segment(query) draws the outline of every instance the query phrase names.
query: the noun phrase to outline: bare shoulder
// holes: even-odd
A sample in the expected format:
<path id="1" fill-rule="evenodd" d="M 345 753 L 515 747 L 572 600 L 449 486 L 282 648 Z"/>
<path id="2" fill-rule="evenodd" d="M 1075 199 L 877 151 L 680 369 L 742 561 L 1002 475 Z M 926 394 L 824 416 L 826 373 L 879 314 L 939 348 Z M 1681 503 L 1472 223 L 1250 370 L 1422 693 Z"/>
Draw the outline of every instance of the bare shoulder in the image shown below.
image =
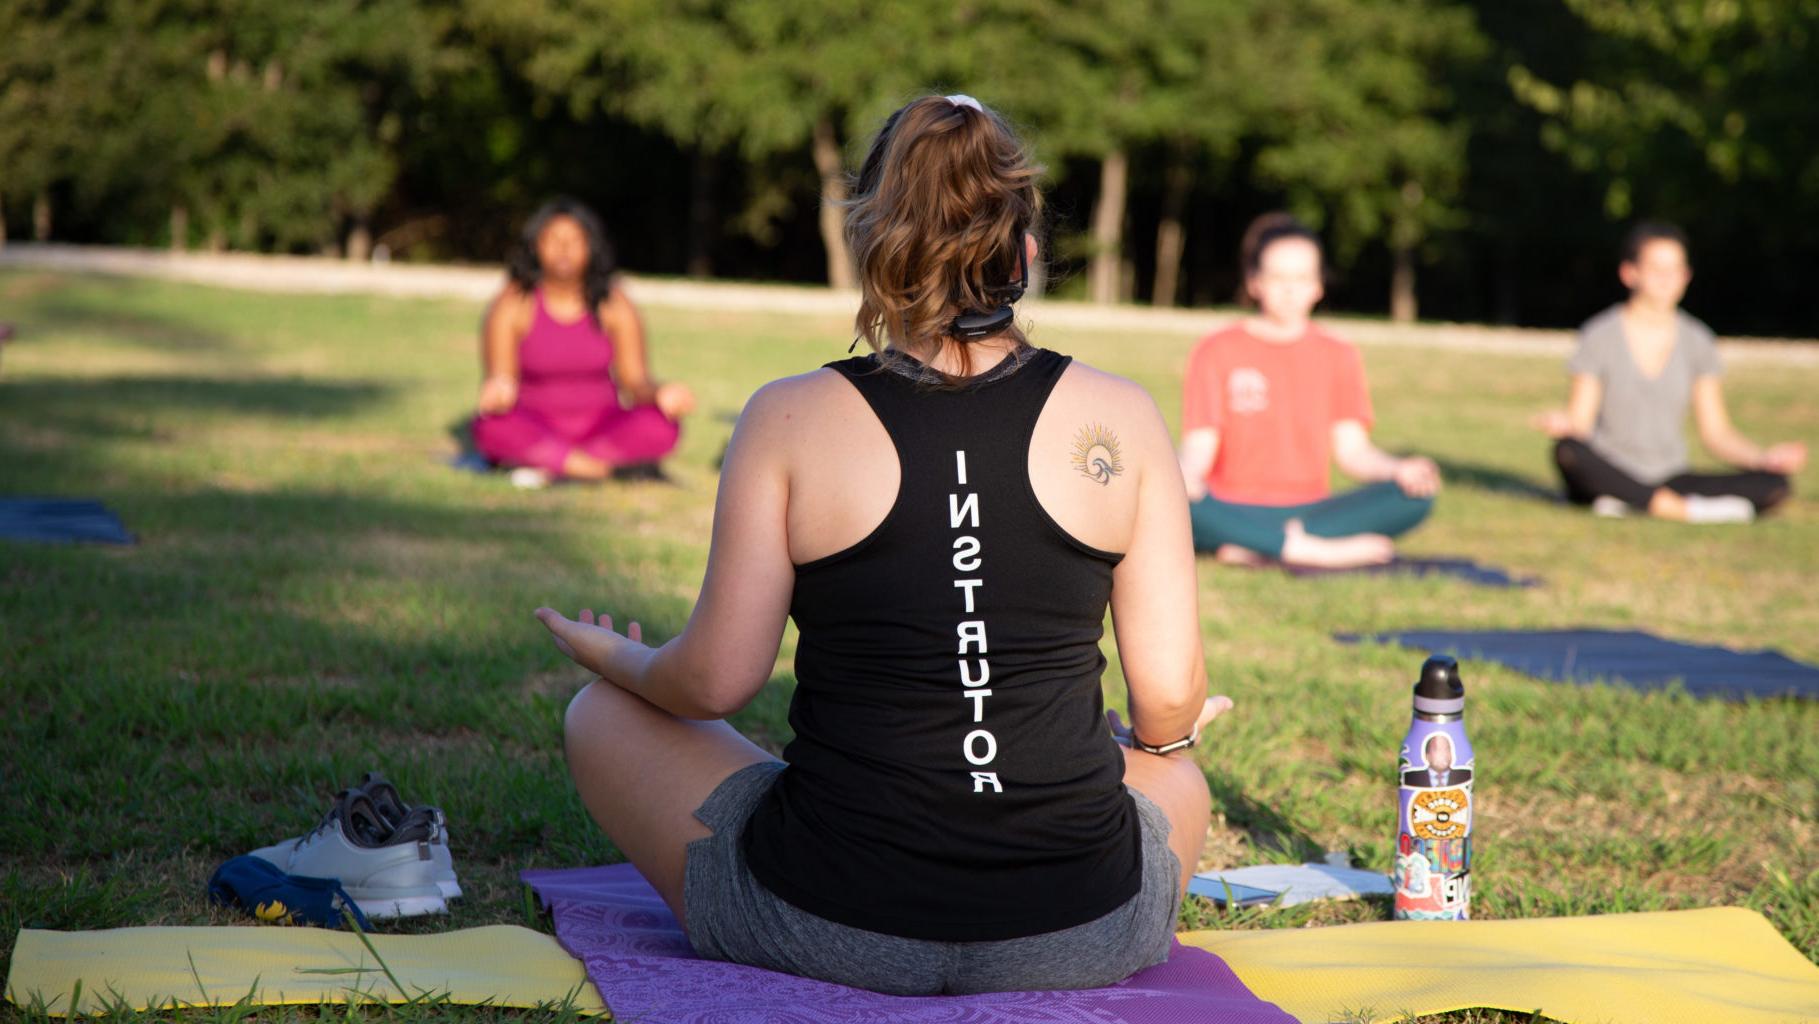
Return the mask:
<path id="1" fill-rule="evenodd" d="M 533 294 L 513 281 L 508 281 L 504 288 L 497 294 L 488 308 L 487 317 L 489 324 L 510 325 L 516 332 L 521 332 L 529 329 L 534 303 Z"/>
<path id="2" fill-rule="evenodd" d="M 617 311 L 634 312 L 635 307 L 625 285 L 623 275 L 613 275 L 607 293 L 601 301 L 599 310 L 596 312 L 603 317 Z"/>
<path id="3" fill-rule="evenodd" d="M 857 392 L 834 371 L 825 368 L 774 380 L 760 387 L 748 400 L 740 416 L 740 431 L 759 432 L 778 438 L 803 430 L 814 430 L 845 414 L 848 400 L 863 402 Z"/>
<path id="4" fill-rule="evenodd" d="M 1084 415 L 1096 416 L 1103 420 L 1115 420 L 1128 431 L 1147 431 L 1152 427 L 1162 427 L 1161 414 L 1151 394 L 1139 384 L 1126 378 L 1075 360 L 1069 366 L 1056 386 L 1055 397 L 1061 406 Z"/>

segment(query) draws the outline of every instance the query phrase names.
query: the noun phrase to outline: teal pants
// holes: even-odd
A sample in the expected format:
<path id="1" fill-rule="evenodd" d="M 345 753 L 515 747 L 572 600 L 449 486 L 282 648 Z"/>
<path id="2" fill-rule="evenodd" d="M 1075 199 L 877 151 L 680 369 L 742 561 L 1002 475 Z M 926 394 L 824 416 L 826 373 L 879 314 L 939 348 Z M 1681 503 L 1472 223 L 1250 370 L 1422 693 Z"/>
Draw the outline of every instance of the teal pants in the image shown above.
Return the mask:
<path id="1" fill-rule="evenodd" d="M 1285 506 L 1243 504 L 1223 501 L 1210 495 L 1190 505 L 1195 550 L 1209 553 L 1228 543 L 1274 558 L 1280 558 L 1286 521 L 1299 518 L 1308 533 L 1320 537 L 1342 537 L 1371 532 L 1394 537 L 1409 531 L 1424 520 L 1432 510 L 1433 498 L 1408 497 L 1396 483 L 1386 481 L 1365 486 L 1315 502 Z"/>

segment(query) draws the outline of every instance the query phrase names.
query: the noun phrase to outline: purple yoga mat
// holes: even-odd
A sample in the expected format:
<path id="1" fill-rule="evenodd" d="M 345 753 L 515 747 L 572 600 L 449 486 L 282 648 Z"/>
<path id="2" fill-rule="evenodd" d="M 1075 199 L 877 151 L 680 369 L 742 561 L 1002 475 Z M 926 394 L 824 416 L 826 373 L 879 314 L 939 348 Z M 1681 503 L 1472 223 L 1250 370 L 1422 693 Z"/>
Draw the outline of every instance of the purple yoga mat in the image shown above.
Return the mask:
<path id="1" fill-rule="evenodd" d="M 919 997 L 891 996 L 747 966 L 697 959 L 673 914 L 631 864 L 584 869 L 524 871 L 521 876 L 552 909 L 558 941 L 580 961 L 616 1019 L 641 1024 L 735 1024 L 764 1021 L 782 1024 L 934 1024 L 1295 1024 L 1295 1018 L 1254 996 L 1216 955 L 1176 944 L 1168 961 L 1105 989 Z"/>

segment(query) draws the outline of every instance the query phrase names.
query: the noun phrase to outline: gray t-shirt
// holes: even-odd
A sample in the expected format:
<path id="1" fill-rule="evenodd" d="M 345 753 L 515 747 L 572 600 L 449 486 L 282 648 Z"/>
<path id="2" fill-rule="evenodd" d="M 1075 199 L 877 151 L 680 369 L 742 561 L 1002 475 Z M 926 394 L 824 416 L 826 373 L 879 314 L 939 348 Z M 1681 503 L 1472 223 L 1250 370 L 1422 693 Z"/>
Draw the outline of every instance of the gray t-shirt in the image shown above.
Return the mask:
<path id="1" fill-rule="evenodd" d="M 1678 312 L 1674 347 L 1660 375 L 1646 378 L 1630 353 L 1621 316 L 1623 306 L 1615 305 L 1590 319 L 1580 329 L 1577 348 L 1567 363 L 1571 374 L 1591 374 L 1602 383 L 1602 399 L 1595 428 L 1589 444 L 1597 453 L 1644 484 L 1657 484 L 1688 469 L 1684 427 L 1694 380 L 1722 373 L 1713 334 L 1706 325 L 1683 311 Z"/>

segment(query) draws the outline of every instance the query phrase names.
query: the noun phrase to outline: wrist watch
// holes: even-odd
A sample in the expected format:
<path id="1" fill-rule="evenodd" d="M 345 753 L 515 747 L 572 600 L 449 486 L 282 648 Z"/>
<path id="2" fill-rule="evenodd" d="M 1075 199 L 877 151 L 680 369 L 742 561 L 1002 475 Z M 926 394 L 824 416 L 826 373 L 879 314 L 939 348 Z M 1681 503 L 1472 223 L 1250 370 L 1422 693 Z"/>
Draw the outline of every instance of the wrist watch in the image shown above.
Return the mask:
<path id="1" fill-rule="evenodd" d="M 1199 737 L 1196 732 L 1178 740 L 1160 745 L 1150 745 L 1139 739 L 1133 731 L 1130 736 L 1132 748 L 1156 755 L 1165 755 L 1175 751 L 1191 747 L 1197 744 Z"/>

